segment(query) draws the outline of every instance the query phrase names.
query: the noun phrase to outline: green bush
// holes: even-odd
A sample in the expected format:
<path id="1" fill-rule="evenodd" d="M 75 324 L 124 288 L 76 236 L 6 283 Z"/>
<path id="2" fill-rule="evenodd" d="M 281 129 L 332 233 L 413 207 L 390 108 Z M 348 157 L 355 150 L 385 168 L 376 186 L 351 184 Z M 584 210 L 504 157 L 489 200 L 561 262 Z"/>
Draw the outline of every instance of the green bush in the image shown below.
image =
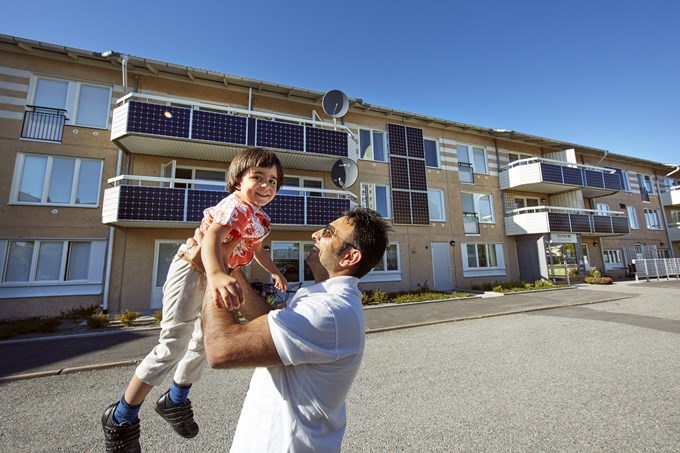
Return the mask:
<path id="1" fill-rule="evenodd" d="M 99 312 L 101 313 L 95 313 L 91 315 L 87 318 L 87 323 L 88 327 L 92 329 L 96 328 L 107 327 L 110 321 L 110 316 L 107 314 Z"/>
<path id="2" fill-rule="evenodd" d="M 379 304 L 381 303 L 385 303 L 389 300 L 388 294 L 379 289 L 373 292 L 372 298 L 374 302 Z"/>
<path id="3" fill-rule="evenodd" d="M 61 322 L 61 319 L 57 317 L 48 318 L 40 317 L 33 317 L 19 320 L 6 320 L 0 321 L 0 339 L 5 339 L 20 335 L 39 332 L 42 333 L 50 333 L 55 332 Z"/>
<path id="4" fill-rule="evenodd" d="M 124 326 L 129 327 L 133 325 L 135 320 L 141 316 L 141 312 L 136 312 L 125 310 L 120 314 L 115 316 L 114 319 L 121 322 Z"/>
<path id="5" fill-rule="evenodd" d="M 154 312 L 153 316 L 156 325 L 160 325 L 160 324 L 162 320 L 162 309 L 159 309 Z"/>
<path id="6" fill-rule="evenodd" d="M 584 281 L 589 284 L 611 284 L 613 283 L 613 279 L 609 277 L 585 277 Z"/>

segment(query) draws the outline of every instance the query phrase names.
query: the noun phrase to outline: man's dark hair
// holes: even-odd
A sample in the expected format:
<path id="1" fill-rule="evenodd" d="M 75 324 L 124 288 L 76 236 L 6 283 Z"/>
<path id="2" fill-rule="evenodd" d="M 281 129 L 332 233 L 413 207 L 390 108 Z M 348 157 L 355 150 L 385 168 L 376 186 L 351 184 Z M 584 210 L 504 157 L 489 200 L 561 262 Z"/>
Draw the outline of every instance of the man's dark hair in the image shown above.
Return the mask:
<path id="1" fill-rule="evenodd" d="M 392 230 L 389 224 L 376 212 L 369 209 L 357 207 L 343 213 L 343 216 L 349 224 L 353 226 L 353 234 L 347 240 L 357 246 L 362 253 L 362 257 L 358 264 L 352 269 L 352 275 L 361 278 L 373 269 L 382 259 L 389 241 L 388 236 L 388 232 Z"/>
<path id="2" fill-rule="evenodd" d="M 258 147 L 243 150 L 238 153 L 229 165 L 227 177 L 227 188 L 228 192 L 233 193 L 236 189 L 245 173 L 252 167 L 267 168 L 274 166 L 277 172 L 277 192 L 283 184 L 284 173 L 280 162 L 276 154 Z"/>

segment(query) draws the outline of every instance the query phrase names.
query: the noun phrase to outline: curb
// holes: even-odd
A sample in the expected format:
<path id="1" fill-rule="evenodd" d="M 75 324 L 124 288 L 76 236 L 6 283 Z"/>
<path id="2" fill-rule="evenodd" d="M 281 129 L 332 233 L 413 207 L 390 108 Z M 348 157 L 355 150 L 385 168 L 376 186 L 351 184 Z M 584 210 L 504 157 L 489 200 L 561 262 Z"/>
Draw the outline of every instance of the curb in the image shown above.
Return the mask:
<path id="1" fill-rule="evenodd" d="M 92 365 L 87 365 L 78 367 L 74 367 L 30 373 L 19 374 L 2 377 L 0 377 L 0 383 L 16 381 L 29 379 L 68 374 L 86 371 L 91 371 L 139 364 L 142 360 L 133 360 L 114 362 Z"/>

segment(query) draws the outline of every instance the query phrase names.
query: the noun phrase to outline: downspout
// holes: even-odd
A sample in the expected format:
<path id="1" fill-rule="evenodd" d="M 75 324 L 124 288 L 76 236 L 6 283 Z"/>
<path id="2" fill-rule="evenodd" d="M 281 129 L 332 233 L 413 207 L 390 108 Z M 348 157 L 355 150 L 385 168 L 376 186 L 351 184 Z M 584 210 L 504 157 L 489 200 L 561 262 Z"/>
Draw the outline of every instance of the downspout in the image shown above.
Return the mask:
<path id="1" fill-rule="evenodd" d="M 104 313 L 108 313 L 109 297 L 111 274 L 111 267 L 113 251 L 114 232 L 114 227 L 109 227 L 109 232 L 106 263 L 106 270 L 104 286 L 103 302 L 101 306 Z M 120 148 L 118 151 L 118 155 L 116 171 L 116 176 L 120 176 L 123 152 Z"/>
<path id="2" fill-rule="evenodd" d="M 668 224 L 666 215 L 665 210 L 662 199 L 662 195 L 660 189 L 659 178 L 654 174 L 657 190 L 657 192 L 661 209 L 662 216 L 664 228 L 666 233 L 669 247 L 670 258 L 674 258 L 674 251 L 673 244 L 668 227 Z M 676 172 L 680 167 L 677 167 L 676 169 L 664 176 L 664 178 Z"/>

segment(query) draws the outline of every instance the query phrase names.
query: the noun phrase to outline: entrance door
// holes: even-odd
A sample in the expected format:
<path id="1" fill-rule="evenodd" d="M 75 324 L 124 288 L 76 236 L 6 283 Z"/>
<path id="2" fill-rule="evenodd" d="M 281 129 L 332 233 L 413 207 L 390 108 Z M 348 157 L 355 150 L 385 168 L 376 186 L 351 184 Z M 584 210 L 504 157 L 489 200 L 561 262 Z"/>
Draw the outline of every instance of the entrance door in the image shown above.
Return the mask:
<path id="1" fill-rule="evenodd" d="M 450 254 L 450 245 L 446 242 L 436 242 L 431 243 L 432 251 L 432 261 L 434 278 L 433 289 L 439 291 L 448 291 L 453 290 L 453 284 L 451 263 Z"/>
<path id="2" fill-rule="evenodd" d="M 184 243 L 184 240 L 157 240 L 155 243 L 153 280 L 150 309 L 162 308 L 162 288 L 166 281 L 168 271 L 171 263 L 180 245 Z"/>

